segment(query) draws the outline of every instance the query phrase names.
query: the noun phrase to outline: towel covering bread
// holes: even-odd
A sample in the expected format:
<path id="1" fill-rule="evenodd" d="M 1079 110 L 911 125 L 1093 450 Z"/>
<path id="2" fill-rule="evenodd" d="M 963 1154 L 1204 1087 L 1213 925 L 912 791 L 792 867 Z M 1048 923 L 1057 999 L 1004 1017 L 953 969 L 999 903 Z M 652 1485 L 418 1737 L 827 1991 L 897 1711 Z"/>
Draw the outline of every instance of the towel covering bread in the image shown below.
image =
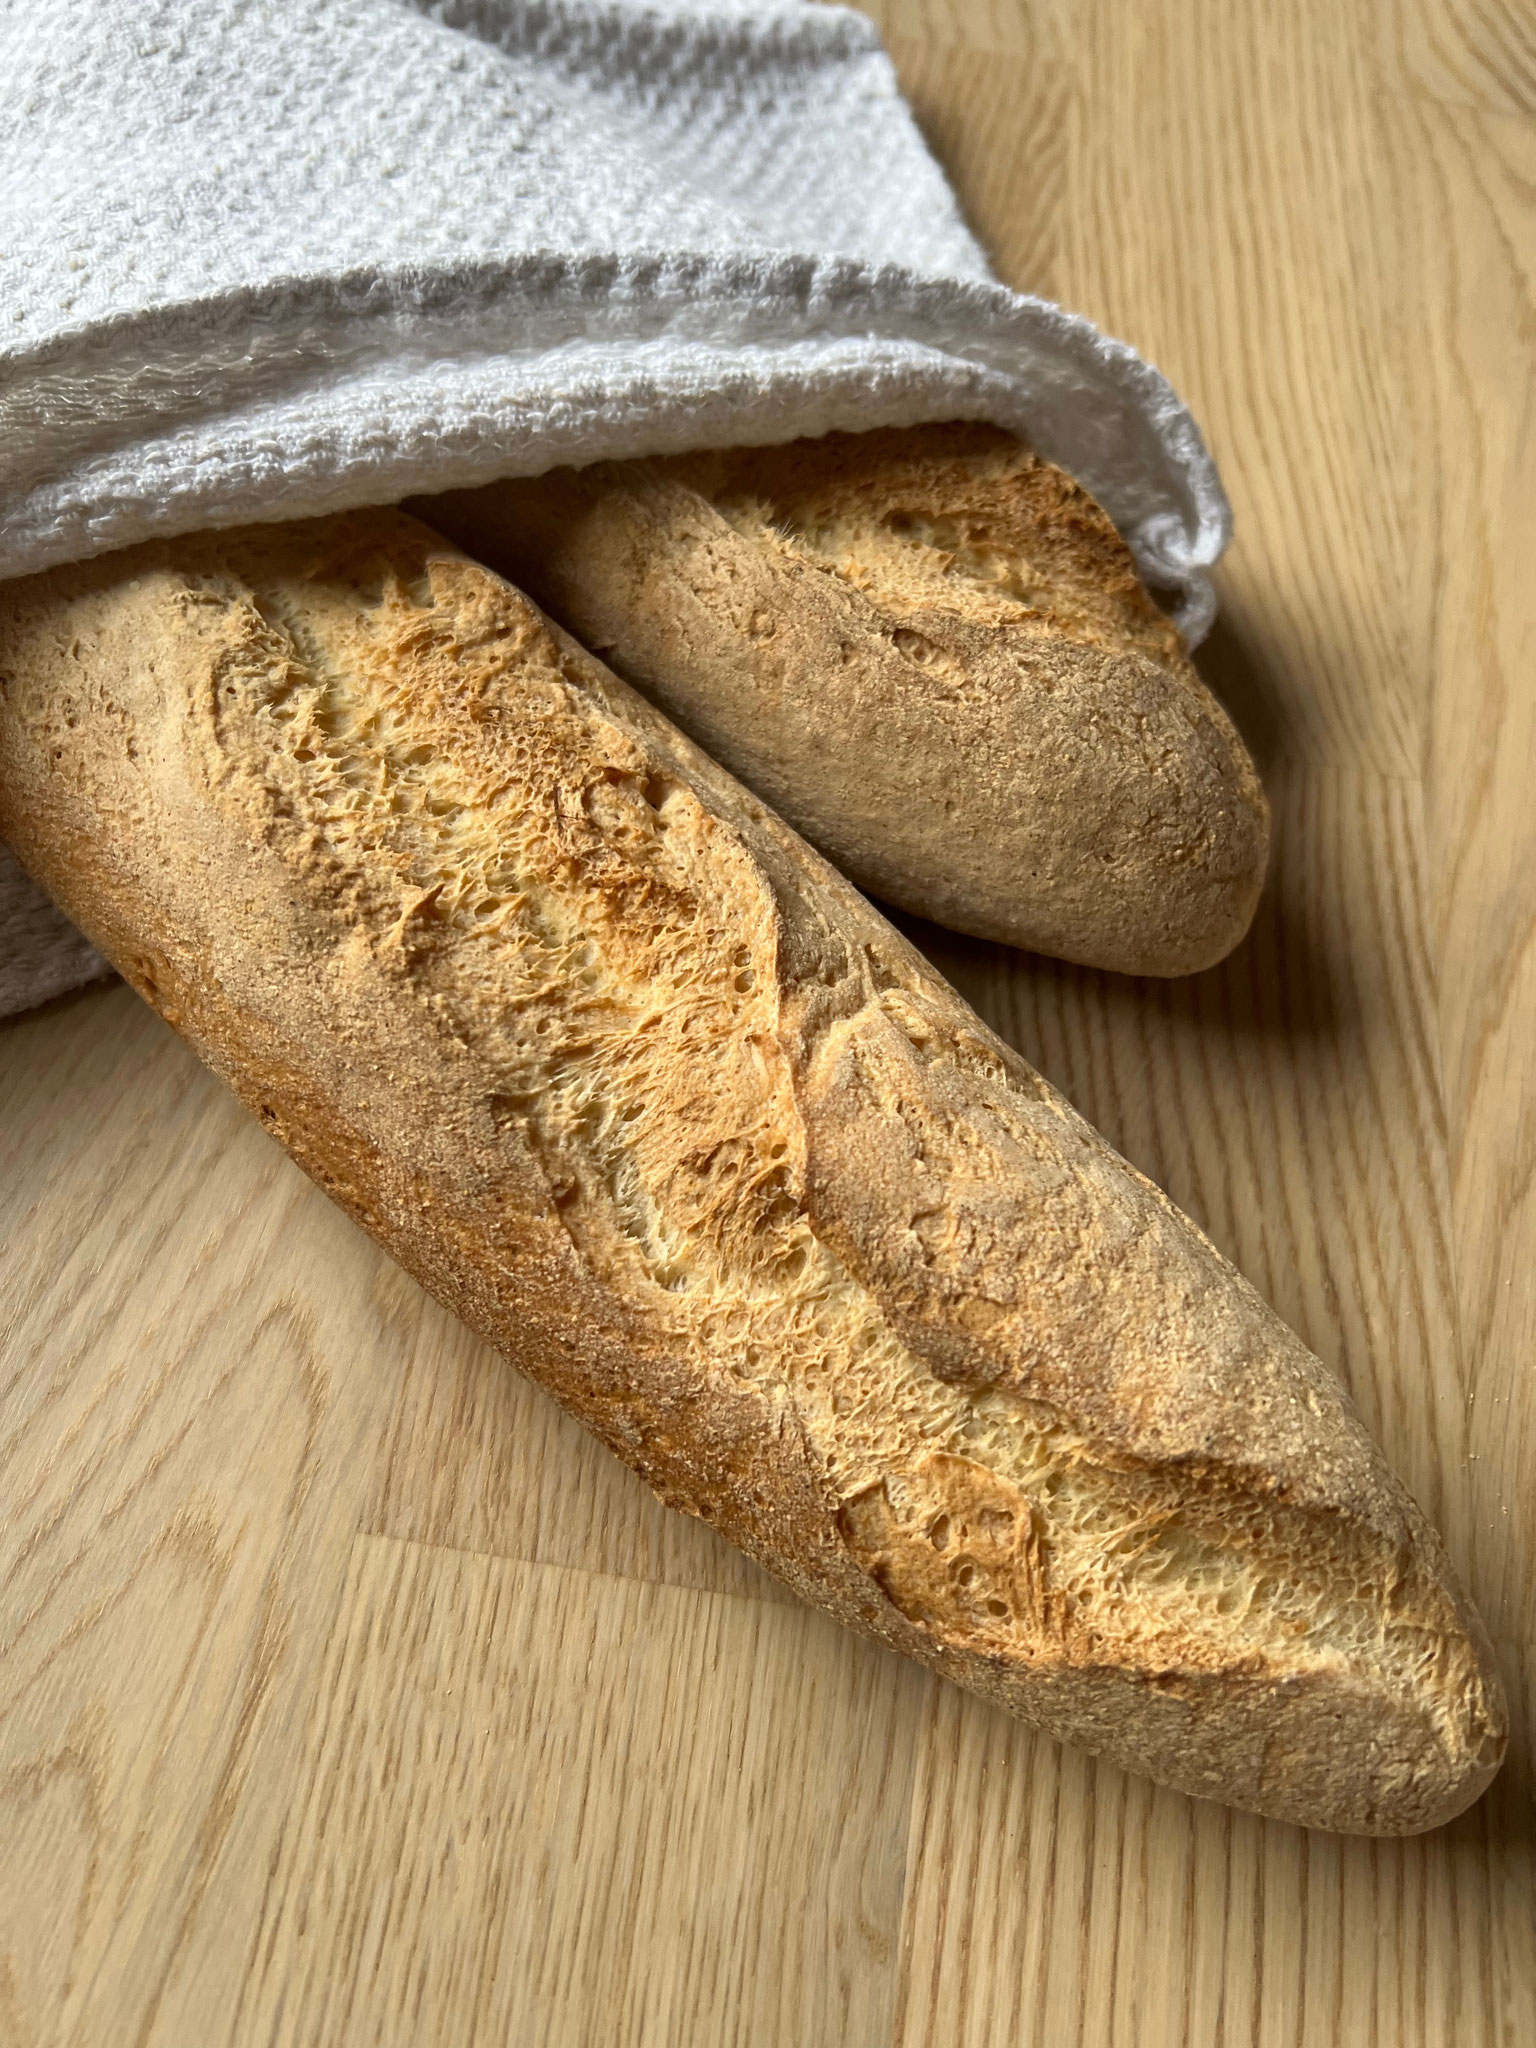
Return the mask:
<path id="1" fill-rule="evenodd" d="M 1209 573 L 1231 530 L 1220 479 L 1187 408 L 1148 362 L 1080 317 L 995 281 L 902 97 L 875 24 L 854 10 L 796 0 L 30 0 L 0 10 L 0 68 L 9 116 L 0 215 L 0 578 L 180 532 L 317 514 L 583 461 L 959 415 L 1013 425 L 1088 482 L 1149 574 L 1181 590 L 1181 619 L 1198 636 L 1214 612 Z M 102 971 L 100 961 L 9 876 L 0 851 L 0 1015 Z"/>

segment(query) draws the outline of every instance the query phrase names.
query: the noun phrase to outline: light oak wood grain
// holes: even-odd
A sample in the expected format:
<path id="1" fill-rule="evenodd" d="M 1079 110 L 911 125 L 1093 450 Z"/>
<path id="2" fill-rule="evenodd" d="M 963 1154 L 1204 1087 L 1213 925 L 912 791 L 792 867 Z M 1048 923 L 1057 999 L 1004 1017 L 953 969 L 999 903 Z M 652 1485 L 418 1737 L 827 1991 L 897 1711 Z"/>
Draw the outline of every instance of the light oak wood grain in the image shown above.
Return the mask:
<path id="1" fill-rule="evenodd" d="M 1438 465 L 1421 449 L 1411 583 L 1416 637 L 1432 687 L 1423 740 L 1425 806 L 1430 862 L 1427 904 L 1439 973 L 1439 1037 L 1456 1201 L 1456 1273 L 1480 1481 L 1476 1509 L 1483 1594 L 1494 1626 L 1529 1641 L 1536 1637 L 1536 1545 L 1510 1543 L 1509 1524 L 1530 1500 L 1536 1436 L 1528 1367 L 1536 1340 L 1536 1300 L 1528 1283 L 1536 1234 L 1536 1112 L 1528 1082 L 1536 990 L 1536 625 L 1531 566 L 1536 557 L 1536 382 L 1531 343 L 1536 317 L 1536 120 L 1430 99 L 1419 89 L 1401 96 L 1397 162 L 1402 218 L 1422 296 L 1418 319 L 1404 326 L 1404 379 L 1446 459 Z"/>
<path id="2" fill-rule="evenodd" d="M 264 1900 L 253 1971 L 233 2029 L 236 2041 L 365 2042 L 394 2037 L 403 2013 L 429 2011 L 441 2040 L 645 2042 L 880 2041 L 890 2035 L 919 1708 L 937 1683 L 803 1609 L 371 1538 L 358 1539 L 307 1747 L 312 1759 Z"/>
<path id="3" fill-rule="evenodd" d="M 212 2048 L 215 2043 L 750 2043 L 752 2048 L 1058 2047 L 1505 2048 L 1536 2039 L 1536 1094 L 1528 1078 L 1536 1013 L 1536 210 L 1536 14 L 1507 0 L 1387 0 L 1380 7 L 1175 0 L 879 0 L 880 19 L 919 116 L 1003 274 L 1081 307 L 1152 354 L 1196 405 L 1239 514 L 1220 624 L 1201 661 L 1259 752 L 1276 806 L 1276 869 L 1252 939 L 1229 964 L 1181 985 L 1123 982 L 908 927 L 981 1010 L 1195 1216 L 1349 1383 L 1391 1457 L 1438 1520 L 1495 1631 L 1516 1717 L 1510 1764 L 1486 1801 L 1451 1827 L 1414 1843 L 1343 1843 L 1183 1801 L 1047 1742 L 802 1611 L 708 1531 L 675 1516 L 399 1274 L 315 1192 L 123 988 L 102 988 L 0 1029 L 0 1843 L 0 2048 Z"/>

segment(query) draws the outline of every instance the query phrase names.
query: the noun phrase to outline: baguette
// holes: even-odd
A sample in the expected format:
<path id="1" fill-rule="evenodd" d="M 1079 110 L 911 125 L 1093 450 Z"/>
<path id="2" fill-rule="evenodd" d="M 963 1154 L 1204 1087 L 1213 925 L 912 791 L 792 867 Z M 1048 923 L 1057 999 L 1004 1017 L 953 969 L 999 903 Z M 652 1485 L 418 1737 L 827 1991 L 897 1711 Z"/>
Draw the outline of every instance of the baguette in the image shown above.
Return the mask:
<path id="1" fill-rule="evenodd" d="M 1036 1725 L 1169 1785 L 1321 1828 L 1393 1834 L 1434 1826 L 1478 1795 L 1501 1760 L 1505 1710 L 1486 1638 L 1425 1520 L 1370 1442 L 1340 1385 L 1164 1196 L 1130 1168 L 800 839 L 514 589 L 402 514 L 379 512 L 153 544 L 0 590 L 0 829 L 59 902 L 321 1185 L 436 1295 L 552 1392 L 673 1506 L 710 1522 L 809 1601 Z"/>
<path id="2" fill-rule="evenodd" d="M 1110 519 L 1072 479 L 993 427 L 951 424 L 645 462 L 609 463 L 422 501 L 422 516 L 524 588 L 860 884 L 881 898 L 967 933 L 1133 974 L 1183 975 L 1221 959 L 1247 931 L 1262 885 L 1268 845 L 1268 810 L 1254 766 L 1230 722 L 1183 654 L 1175 627 L 1151 599 Z"/>

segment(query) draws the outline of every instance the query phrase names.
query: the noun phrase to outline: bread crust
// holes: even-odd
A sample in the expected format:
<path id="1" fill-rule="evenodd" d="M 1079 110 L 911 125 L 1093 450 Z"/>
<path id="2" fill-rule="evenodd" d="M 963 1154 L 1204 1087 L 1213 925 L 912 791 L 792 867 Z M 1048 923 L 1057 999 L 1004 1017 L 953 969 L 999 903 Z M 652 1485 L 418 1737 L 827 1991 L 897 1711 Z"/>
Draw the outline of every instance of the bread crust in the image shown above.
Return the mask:
<path id="1" fill-rule="evenodd" d="M 1070 477 L 994 427 L 948 424 L 571 470 L 420 501 L 422 516 L 525 589 L 868 891 L 955 929 L 1124 973 L 1192 973 L 1226 955 L 1247 930 L 1263 884 L 1269 813 L 1256 771 L 1228 717 L 1198 677 L 1106 514 Z"/>
<path id="2" fill-rule="evenodd" d="M 811 1602 L 1044 1729 L 1173 1786 L 1316 1827 L 1394 1834 L 1436 1825 L 1478 1796 L 1502 1757 L 1505 1708 L 1485 1636 L 1426 1522 L 1367 1438 L 1342 1389 L 1198 1232 L 973 1014 L 851 888 L 756 800 L 512 588 L 403 515 L 375 513 L 156 544 L 0 591 L 0 828 L 33 873 L 325 1189 L 439 1297 L 557 1397 L 673 1506 L 703 1517 Z"/>

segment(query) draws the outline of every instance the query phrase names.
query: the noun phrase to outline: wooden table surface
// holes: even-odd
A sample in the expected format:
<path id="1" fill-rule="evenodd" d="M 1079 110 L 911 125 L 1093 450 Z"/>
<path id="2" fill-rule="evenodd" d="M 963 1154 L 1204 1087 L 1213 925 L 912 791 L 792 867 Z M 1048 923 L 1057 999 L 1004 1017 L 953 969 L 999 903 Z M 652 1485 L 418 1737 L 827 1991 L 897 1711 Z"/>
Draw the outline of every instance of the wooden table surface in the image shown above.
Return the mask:
<path id="1" fill-rule="evenodd" d="M 1352 1387 L 1372 1429 L 1440 1525 L 1498 1641 L 1517 1726 L 1508 1768 L 1481 1806 L 1428 1839 L 1376 1844 L 1309 1835 L 1166 1794 L 1053 1745 L 797 1606 L 705 1530 L 670 1515 L 547 1401 L 432 1304 L 314 1190 L 154 1017 L 114 984 L 0 1029 L 0 1215 L 6 1331 L 0 1366 L 0 2044 L 212 2048 L 217 2044 L 749 2044 L 749 2048 L 938 2048 L 942 2045 L 1536 2043 L 1536 1810 L 1530 1741 L 1536 1666 L 1535 1091 L 1526 1077 L 1536 1013 L 1536 409 L 1536 22 L 1512 0 L 886 0 L 879 12 L 919 115 L 1004 275 L 1084 309 L 1164 365 L 1207 426 L 1239 515 L 1220 624 L 1201 660 L 1261 757 L 1278 823 L 1273 879 L 1252 938 L 1225 967 L 1178 986 L 1123 981 L 921 931 L 916 935 L 980 1009 L 1193 1215 Z"/>

